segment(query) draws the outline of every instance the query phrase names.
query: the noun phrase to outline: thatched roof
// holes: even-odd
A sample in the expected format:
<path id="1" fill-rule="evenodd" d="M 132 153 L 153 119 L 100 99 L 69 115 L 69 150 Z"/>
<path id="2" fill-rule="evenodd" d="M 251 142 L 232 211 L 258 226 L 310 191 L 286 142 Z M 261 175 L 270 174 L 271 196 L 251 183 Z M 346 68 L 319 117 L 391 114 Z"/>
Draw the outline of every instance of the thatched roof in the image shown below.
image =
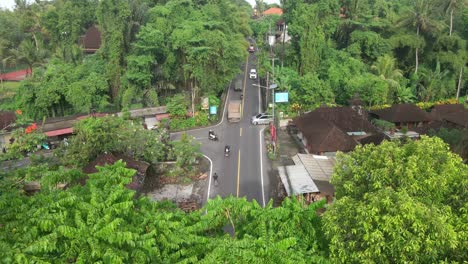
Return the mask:
<path id="1" fill-rule="evenodd" d="M 387 108 L 378 110 L 374 110 L 369 113 L 376 116 L 380 119 L 386 120 L 386 121 L 394 123 L 400 123 L 417 122 L 430 121 L 429 115 L 424 111 L 418 107 L 412 104 L 397 104 Z"/>
<path id="2" fill-rule="evenodd" d="M 456 112 L 462 111 L 465 109 L 463 105 L 461 104 L 444 104 L 440 105 L 436 105 L 432 107 L 430 114 L 432 120 L 442 120 L 442 119 L 445 115 L 450 114 Z"/>
<path id="3" fill-rule="evenodd" d="M 309 146 L 309 150 L 314 153 L 324 152 L 349 151 L 353 150 L 357 143 L 353 138 L 330 122 L 322 118 L 317 113 L 309 115 L 311 113 L 293 119 L 293 122 L 306 139 Z"/>
<path id="4" fill-rule="evenodd" d="M 85 52 L 92 53 L 96 52 L 100 47 L 101 45 L 101 33 L 98 28 L 94 25 L 93 25 L 86 31 L 85 35 L 80 38 L 80 43 L 83 47 L 85 50 Z"/>
<path id="5" fill-rule="evenodd" d="M 330 122 L 339 128 L 344 132 L 354 132 L 363 131 L 369 133 L 376 133 L 377 129 L 369 122 L 365 116 L 361 115 L 350 107 L 319 107 L 313 111 L 308 113 L 304 115 L 304 118 L 310 118 L 311 122 L 315 119 L 311 115 L 317 115 L 326 120 Z"/>
<path id="6" fill-rule="evenodd" d="M 445 120 L 451 123 L 455 124 L 464 128 L 468 128 L 468 109 L 462 109 L 464 110 L 460 111 L 444 115 L 443 118 L 443 120 Z"/>

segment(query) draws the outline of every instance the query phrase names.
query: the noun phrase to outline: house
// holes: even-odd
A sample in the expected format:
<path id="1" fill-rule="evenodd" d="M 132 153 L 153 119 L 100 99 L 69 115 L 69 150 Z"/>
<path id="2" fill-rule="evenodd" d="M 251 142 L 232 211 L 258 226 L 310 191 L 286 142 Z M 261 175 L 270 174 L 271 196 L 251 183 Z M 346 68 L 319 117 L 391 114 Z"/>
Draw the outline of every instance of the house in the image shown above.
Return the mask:
<path id="1" fill-rule="evenodd" d="M 378 110 L 374 110 L 370 111 L 370 117 L 372 118 L 384 120 L 389 122 L 394 123 L 397 128 L 407 127 L 408 128 L 414 128 L 429 123 L 431 119 L 428 113 L 416 106 L 412 104 L 395 104 L 388 108 Z"/>
<path id="2" fill-rule="evenodd" d="M 300 140 L 308 153 L 322 155 L 328 152 L 335 152 L 340 151 L 347 152 L 353 150 L 357 143 L 353 138 L 341 130 L 333 124 L 317 115 L 309 115 L 307 114 L 293 119 L 293 123 L 297 128 L 298 131 L 297 136 Z"/>
<path id="3" fill-rule="evenodd" d="M 333 196 L 335 191 L 333 186 L 329 182 L 334 169 L 335 159 L 330 157 L 307 154 L 297 154 L 292 158 L 295 165 L 293 165 L 278 167 L 278 172 L 285 191 L 288 196 L 298 196 L 303 197 L 308 203 L 320 200 L 327 197 L 327 201 L 331 201 L 331 197 Z"/>
<path id="4" fill-rule="evenodd" d="M 429 114 L 432 120 L 435 120 L 442 121 L 444 116 L 453 113 L 462 111 L 466 108 L 461 104 L 442 104 L 440 105 L 434 105 L 431 109 L 430 113 Z"/>
<path id="5" fill-rule="evenodd" d="M 79 41 L 81 46 L 83 47 L 85 53 L 92 54 L 94 53 L 100 48 L 101 44 L 101 33 L 98 28 L 94 25 L 89 28 L 83 36 L 81 36 Z"/>
<path id="6" fill-rule="evenodd" d="M 353 150 L 356 145 L 358 145 L 358 140 L 378 133 L 376 128 L 366 119 L 363 111 L 357 111 L 350 107 L 321 107 L 293 119 L 293 123 L 297 130 L 297 135 L 308 152 L 321 155 L 328 152 L 332 152 L 341 151 L 345 152 Z"/>
<path id="7" fill-rule="evenodd" d="M 468 127 L 468 109 L 464 109 L 461 111 L 455 112 L 447 114 L 442 117 L 442 119 L 448 123 L 450 127 L 460 129 L 467 129 Z"/>
<path id="8" fill-rule="evenodd" d="M 276 38 L 276 42 L 282 43 L 284 42 L 286 43 L 290 41 L 291 39 L 291 37 L 288 33 L 288 28 L 286 24 L 284 19 L 281 19 L 277 21 L 276 26 L 276 32 L 275 34 Z"/>
<path id="9" fill-rule="evenodd" d="M 421 134 L 428 134 L 432 131 L 437 131 L 442 128 L 451 129 L 456 128 L 461 129 L 466 128 L 466 119 L 467 114 L 465 109 L 462 104 L 444 104 L 440 105 L 436 105 L 432 107 L 429 113 L 431 120 L 429 123 L 425 124 L 414 129 L 417 132 Z M 465 118 L 465 121 L 462 120 Z"/>
<path id="10" fill-rule="evenodd" d="M 281 16 L 283 13 L 282 9 L 277 7 L 273 7 L 271 8 L 270 8 L 264 11 L 263 14 L 264 16 L 269 15 L 276 15 Z"/>

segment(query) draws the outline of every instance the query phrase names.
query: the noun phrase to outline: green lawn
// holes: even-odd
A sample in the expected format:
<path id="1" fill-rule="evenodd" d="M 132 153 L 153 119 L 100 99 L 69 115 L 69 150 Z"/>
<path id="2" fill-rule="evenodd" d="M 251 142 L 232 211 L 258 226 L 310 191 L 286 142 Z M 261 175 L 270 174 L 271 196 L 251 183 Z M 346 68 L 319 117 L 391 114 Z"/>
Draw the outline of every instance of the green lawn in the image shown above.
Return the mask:
<path id="1" fill-rule="evenodd" d="M 0 83 L 0 110 L 15 110 L 15 106 L 14 97 L 20 86 L 20 82 L 2 82 L 4 83 Z"/>

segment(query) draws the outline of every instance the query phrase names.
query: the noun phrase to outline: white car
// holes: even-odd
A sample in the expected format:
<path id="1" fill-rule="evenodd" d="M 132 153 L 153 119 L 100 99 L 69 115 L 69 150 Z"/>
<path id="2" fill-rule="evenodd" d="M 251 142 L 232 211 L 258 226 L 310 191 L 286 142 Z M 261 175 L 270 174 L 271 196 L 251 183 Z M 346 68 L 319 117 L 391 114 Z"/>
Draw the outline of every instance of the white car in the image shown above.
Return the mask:
<path id="1" fill-rule="evenodd" d="M 263 124 L 268 124 L 273 121 L 273 116 L 266 113 L 261 113 L 257 115 L 252 117 L 251 119 L 251 123 L 254 125 Z"/>
<path id="2" fill-rule="evenodd" d="M 249 78 L 252 79 L 257 79 L 257 74 L 256 69 L 251 69 L 249 74 Z"/>

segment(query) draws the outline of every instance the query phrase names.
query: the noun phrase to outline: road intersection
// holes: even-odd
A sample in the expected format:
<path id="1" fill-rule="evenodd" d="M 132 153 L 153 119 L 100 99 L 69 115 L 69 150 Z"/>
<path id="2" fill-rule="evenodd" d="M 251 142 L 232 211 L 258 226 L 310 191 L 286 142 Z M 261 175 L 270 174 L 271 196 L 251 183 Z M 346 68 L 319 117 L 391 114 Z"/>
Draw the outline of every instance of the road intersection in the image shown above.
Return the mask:
<path id="1" fill-rule="evenodd" d="M 221 122 L 214 126 L 187 131 L 174 133 L 171 134 L 171 139 L 177 139 L 184 132 L 192 136 L 201 143 L 201 150 L 203 154 L 211 163 L 211 169 L 207 193 L 206 200 L 219 196 L 224 197 L 232 195 L 236 197 L 245 197 L 249 200 L 255 200 L 262 206 L 269 202 L 270 187 L 268 174 L 269 168 L 269 163 L 266 158 L 262 135 L 265 126 L 255 126 L 250 123 L 250 118 L 254 115 L 260 112 L 260 88 L 252 85 L 258 84 L 258 80 L 252 80 L 248 78 L 248 73 L 251 68 L 255 68 L 255 59 L 254 55 L 250 55 L 247 59 L 246 63 L 243 67 L 243 88 L 242 92 L 236 92 L 230 86 L 227 95 L 226 103 L 230 100 L 240 100 L 242 93 L 242 117 L 240 122 L 236 123 L 228 123 L 226 116 L 226 105 L 224 107 Z M 212 141 L 208 139 L 208 132 L 211 128 L 219 136 L 219 141 Z M 225 144 L 231 146 L 231 151 L 229 157 L 225 157 L 224 150 Z M 218 183 L 215 187 L 211 176 L 215 173 L 219 174 Z"/>

